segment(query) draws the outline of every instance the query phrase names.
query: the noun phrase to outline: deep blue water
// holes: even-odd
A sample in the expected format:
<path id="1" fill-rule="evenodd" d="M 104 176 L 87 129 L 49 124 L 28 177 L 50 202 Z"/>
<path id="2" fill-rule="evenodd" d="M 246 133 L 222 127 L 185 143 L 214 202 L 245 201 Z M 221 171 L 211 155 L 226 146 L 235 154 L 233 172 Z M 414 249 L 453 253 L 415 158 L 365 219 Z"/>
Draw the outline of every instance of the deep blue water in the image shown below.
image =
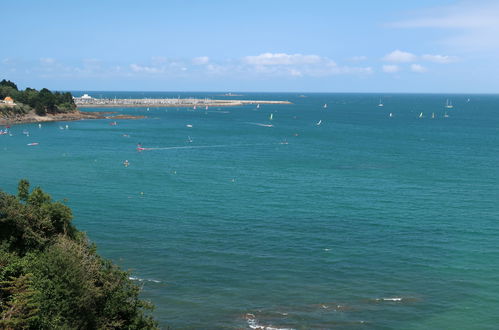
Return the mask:
<path id="1" fill-rule="evenodd" d="M 499 323 L 499 133 L 499 95 L 309 94 L 244 94 L 241 99 L 290 100 L 292 105 L 263 105 L 195 110 L 183 108 L 139 108 L 117 109 L 120 113 L 147 115 L 145 120 L 117 120 L 117 126 L 110 126 L 111 119 L 73 122 L 17 125 L 11 128 L 12 136 L 0 135 L 0 189 L 14 193 L 19 179 L 28 178 L 33 185 L 39 185 L 56 199 L 65 199 L 74 212 L 74 222 L 99 246 L 99 252 L 129 270 L 143 286 L 143 297 L 157 305 L 154 314 L 165 328 L 246 328 L 260 326 L 302 329 L 348 328 L 353 329 L 495 329 Z M 86 92 L 96 97 L 205 97 L 222 98 L 221 93 L 188 93 Z M 455 109 L 444 109 L 446 98 L 451 100 Z M 137 142 L 153 150 L 136 151 Z M 381 96 L 385 107 L 377 106 Z"/>

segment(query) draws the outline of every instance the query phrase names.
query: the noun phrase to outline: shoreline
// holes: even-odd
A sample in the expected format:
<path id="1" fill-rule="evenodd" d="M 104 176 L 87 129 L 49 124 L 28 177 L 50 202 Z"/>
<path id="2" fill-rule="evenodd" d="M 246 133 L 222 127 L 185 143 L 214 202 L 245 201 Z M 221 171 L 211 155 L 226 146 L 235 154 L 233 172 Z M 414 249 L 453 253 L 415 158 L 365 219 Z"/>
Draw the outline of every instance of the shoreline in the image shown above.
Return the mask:
<path id="1" fill-rule="evenodd" d="M 77 111 L 68 113 L 52 114 L 48 114 L 44 116 L 38 116 L 33 110 L 27 114 L 19 116 L 19 115 L 10 118 L 0 117 L 0 125 L 4 126 L 8 125 L 12 125 L 32 123 L 54 122 L 61 121 L 76 121 L 80 120 L 103 119 L 142 119 L 147 117 L 145 116 L 135 116 L 129 115 L 117 114 L 117 112 L 87 112 Z"/>
<path id="2" fill-rule="evenodd" d="M 254 104 L 293 104 L 289 101 L 252 100 L 215 100 L 193 99 L 88 99 L 84 100 L 76 98 L 75 103 L 78 108 L 128 108 L 135 107 L 139 108 L 146 107 L 181 107 L 185 108 L 192 107 L 217 107 L 240 106 Z"/>

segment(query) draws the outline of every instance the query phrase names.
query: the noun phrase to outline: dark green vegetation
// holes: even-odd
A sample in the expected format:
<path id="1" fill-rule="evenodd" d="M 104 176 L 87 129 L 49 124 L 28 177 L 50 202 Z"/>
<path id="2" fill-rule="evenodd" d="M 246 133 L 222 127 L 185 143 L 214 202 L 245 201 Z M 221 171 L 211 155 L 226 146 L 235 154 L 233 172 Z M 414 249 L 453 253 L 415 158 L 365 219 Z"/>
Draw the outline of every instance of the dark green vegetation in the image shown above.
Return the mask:
<path id="1" fill-rule="evenodd" d="M 76 110 L 76 106 L 72 98 L 71 93 L 52 92 L 48 89 L 44 88 L 39 91 L 31 88 L 27 88 L 23 91 L 18 89 L 17 85 L 11 81 L 5 80 L 0 81 L 0 98 L 2 101 L 6 97 L 12 97 L 16 105 L 12 107 L 0 107 L 0 111 L 8 115 L 17 114 L 25 114 L 34 109 L 38 115 L 54 114 L 59 113 L 64 113 Z"/>
<path id="2" fill-rule="evenodd" d="M 50 196 L 37 187 L 30 192 L 27 180 L 20 180 L 17 197 L 0 191 L 0 329 L 157 329 L 156 322 L 144 312 L 148 309 L 152 309 L 152 305 L 138 298 L 139 287 L 129 279 L 129 274 L 121 270 L 111 262 L 100 257 L 96 252 L 95 246 L 89 243 L 84 233 L 77 230 L 71 223 L 72 215 L 71 210 L 60 202 L 54 202 Z"/>

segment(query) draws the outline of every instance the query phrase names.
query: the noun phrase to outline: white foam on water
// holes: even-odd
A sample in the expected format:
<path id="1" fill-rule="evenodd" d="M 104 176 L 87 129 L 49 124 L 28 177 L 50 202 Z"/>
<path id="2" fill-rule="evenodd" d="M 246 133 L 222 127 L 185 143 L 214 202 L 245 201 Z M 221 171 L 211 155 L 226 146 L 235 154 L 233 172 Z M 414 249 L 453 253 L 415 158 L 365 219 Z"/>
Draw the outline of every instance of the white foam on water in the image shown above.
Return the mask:
<path id="1" fill-rule="evenodd" d="M 397 302 L 402 301 L 403 298 L 399 297 L 390 297 L 388 298 L 378 298 L 375 300 L 380 301 L 390 301 Z"/>
<path id="2" fill-rule="evenodd" d="M 258 123 L 248 122 L 247 124 L 255 125 L 263 127 L 273 127 L 273 125 L 271 124 Z"/>
<path id="3" fill-rule="evenodd" d="M 296 330 L 292 328 L 284 328 L 269 326 L 259 324 L 257 319 L 254 314 L 248 312 L 245 316 L 247 323 L 249 328 L 253 329 L 264 330 Z"/>
<path id="4" fill-rule="evenodd" d="M 130 276 L 129 275 L 129 279 L 135 281 L 144 282 L 148 282 L 161 283 L 161 281 L 153 279 L 143 279 L 138 277 Z"/>
<path id="5" fill-rule="evenodd" d="M 186 149 L 192 149 L 213 148 L 224 148 L 239 147 L 256 146 L 260 146 L 271 145 L 269 144 L 228 144 L 226 145 L 215 145 L 187 146 L 183 146 L 161 147 L 140 147 L 140 151 L 164 150 Z"/>

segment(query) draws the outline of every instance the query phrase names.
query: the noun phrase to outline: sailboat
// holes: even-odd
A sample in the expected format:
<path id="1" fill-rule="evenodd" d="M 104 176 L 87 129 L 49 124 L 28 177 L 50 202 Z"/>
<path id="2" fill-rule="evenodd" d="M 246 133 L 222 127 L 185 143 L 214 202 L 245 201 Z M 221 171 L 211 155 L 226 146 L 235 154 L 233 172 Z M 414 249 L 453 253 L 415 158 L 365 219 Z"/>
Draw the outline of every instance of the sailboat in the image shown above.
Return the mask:
<path id="1" fill-rule="evenodd" d="M 444 118 L 448 118 L 449 116 L 447 112 L 445 112 L 444 117 Z"/>
<path id="2" fill-rule="evenodd" d="M 384 105 L 382 102 L 381 97 L 379 101 L 378 107 L 383 107 Z"/>
<path id="3" fill-rule="evenodd" d="M 445 108 L 452 109 L 453 107 L 452 103 L 447 99 L 446 103 Z"/>
<path id="4" fill-rule="evenodd" d="M 434 119 L 435 117 L 435 113 L 433 111 L 432 116 L 431 118 Z"/>
<path id="5" fill-rule="evenodd" d="M 256 109 L 259 109 L 260 108 L 260 104 L 257 104 Z"/>
<path id="6" fill-rule="evenodd" d="M 422 111 L 419 115 L 419 118 L 423 118 L 423 113 Z"/>
<path id="7" fill-rule="evenodd" d="M 271 113 L 269 117 L 269 120 L 273 120 L 273 113 Z"/>
<path id="8" fill-rule="evenodd" d="M 324 110 L 325 109 L 329 106 L 325 103 L 324 105 L 323 105 Z"/>
<path id="9" fill-rule="evenodd" d="M 389 117 L 392 118 L 393 117 L 393 113 L 389 113 Z"/>
<path id="10" fill-rule="evenodd" d="M 322 120 L 320 120 L 315 124 L 318 126 L 320 126 L 322 122 Z"/>

